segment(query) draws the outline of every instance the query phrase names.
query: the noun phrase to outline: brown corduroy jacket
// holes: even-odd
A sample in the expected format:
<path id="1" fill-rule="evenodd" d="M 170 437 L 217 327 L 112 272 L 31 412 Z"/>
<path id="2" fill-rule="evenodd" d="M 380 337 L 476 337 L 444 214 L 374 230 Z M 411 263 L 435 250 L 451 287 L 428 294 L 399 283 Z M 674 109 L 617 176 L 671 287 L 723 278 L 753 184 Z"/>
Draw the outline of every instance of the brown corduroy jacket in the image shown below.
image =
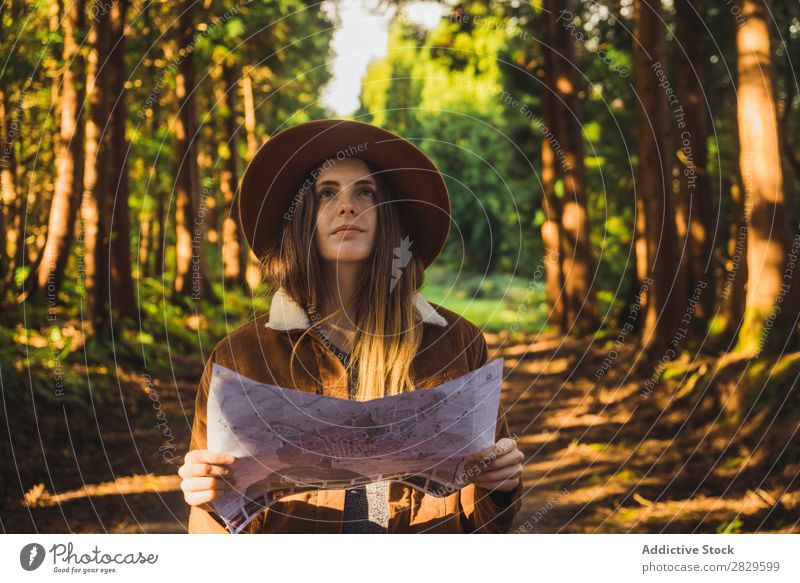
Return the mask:
<path id="1" fill-rule="evenodd" d="M 347 398 L 347 376 L 343 365 L 318 336 L 308 333 L 297 348 L 292 377 L 288 366 L 293 346 L 310 323 L 303 309 L 281 289 L 274 294 L 269 313 L 243 326 L 218 343 L 210 355 L 198 387 L 190 449 L 206 449 L 206 407 L 212 366 L 215 362 L 257 381 L 340 398 Z M 492 492 L 472 484 L 441 499 L 398 482 L 390 481 L 388 490 L 389 532 L 482 533 L 501 533 L 509 531 L 513 520 L 521 505 L 522 484 L 510 493 Z M 471 322 L 451 311 L 429 302 L 418 292 L 415 307 L 423 323 L 423 340 L 410 371 L 417 389 L 430 388 L 479 368 L 488 361 L 488 348 L 481 330 Z M 245 530 L 249 533 L 341 533 L 345 490 L 318 490 L 285 496 L 260 514 Z M 219 520 L 207 506 L 191 506 L 188 533 L 228 533 Z M 497 439 L 510 436 L 501 405 L 496 432 Z"/>

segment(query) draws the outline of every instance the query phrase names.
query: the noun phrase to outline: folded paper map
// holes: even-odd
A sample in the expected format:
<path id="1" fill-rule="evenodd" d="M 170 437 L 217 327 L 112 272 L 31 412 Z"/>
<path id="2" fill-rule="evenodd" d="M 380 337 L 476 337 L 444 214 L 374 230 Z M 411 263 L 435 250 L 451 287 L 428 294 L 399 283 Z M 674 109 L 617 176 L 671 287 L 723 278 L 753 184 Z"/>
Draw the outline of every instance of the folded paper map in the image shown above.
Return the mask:
<path id="1" fill-rule="evenodd" d="M 448 495 L 464 487 L 469 477 L 463 466 L 464 456 L 490 447 L 494 443 L 503 369 L 503 359 L 495 359 L 480 368 L 435 387 L 367 401 L 357 401 L 328 397 L 257 382 L 214 363 L 208 400 L 207 449 L 234 455 L 232 489 L 213 502 L 214 509 L 223 519 L 232 533 L 239 533 L 264 509 L 284 495 L 308 490 L 345 489 L 380 480 L 392 480 L 405 483 L 439 497 Z"/>

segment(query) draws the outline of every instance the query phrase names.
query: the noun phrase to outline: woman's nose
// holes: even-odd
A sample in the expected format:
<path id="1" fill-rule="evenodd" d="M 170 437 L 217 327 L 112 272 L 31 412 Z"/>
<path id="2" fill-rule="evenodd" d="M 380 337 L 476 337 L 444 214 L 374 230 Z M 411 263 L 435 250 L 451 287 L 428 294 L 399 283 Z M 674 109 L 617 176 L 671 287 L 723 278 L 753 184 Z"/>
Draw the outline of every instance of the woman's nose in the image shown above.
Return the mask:
<path id="1" fill-rule="evenodd" d="M 339 204 L 338 213 L 340 214 L 349 212 L 355 214 L 356 210 L 353 195 L 350 191 L 344 190 L 340 193 L 339 200 Z"/>

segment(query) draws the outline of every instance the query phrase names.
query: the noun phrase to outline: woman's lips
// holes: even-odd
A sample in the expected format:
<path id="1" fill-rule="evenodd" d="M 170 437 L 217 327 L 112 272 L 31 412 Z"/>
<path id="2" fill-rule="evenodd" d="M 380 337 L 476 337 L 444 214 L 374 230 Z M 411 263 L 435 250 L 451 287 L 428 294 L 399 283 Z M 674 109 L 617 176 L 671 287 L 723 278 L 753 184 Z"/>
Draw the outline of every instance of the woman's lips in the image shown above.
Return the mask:
<path id="1" fill-rule="evenodd" d="M 342 238 L 350 237 L 363 232 L 362 230 L 354 228 L 347 228 L 335 232 L 334 235 L 339 236 Z"/>

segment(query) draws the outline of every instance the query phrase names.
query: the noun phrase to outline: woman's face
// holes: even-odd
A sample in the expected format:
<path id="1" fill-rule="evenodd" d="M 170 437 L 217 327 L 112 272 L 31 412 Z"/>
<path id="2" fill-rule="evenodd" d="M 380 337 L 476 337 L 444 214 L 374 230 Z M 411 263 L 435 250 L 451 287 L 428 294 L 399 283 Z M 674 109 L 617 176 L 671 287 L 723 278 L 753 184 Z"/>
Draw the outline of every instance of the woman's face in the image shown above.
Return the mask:
<path id="1" fill-rule="evenodd" d="M 377 190 L 376 183 L 364 161 L 356 158 L 331 161 L 317 178 L 315 192 L 317 199 L 317 209 L 315 237 L 318 252 L 323 260 L 341 262 L 362 262 L 370 256 L 375 238 L 377 223 Z M 350 229 L 341 230 L 349 225 Z"/>

